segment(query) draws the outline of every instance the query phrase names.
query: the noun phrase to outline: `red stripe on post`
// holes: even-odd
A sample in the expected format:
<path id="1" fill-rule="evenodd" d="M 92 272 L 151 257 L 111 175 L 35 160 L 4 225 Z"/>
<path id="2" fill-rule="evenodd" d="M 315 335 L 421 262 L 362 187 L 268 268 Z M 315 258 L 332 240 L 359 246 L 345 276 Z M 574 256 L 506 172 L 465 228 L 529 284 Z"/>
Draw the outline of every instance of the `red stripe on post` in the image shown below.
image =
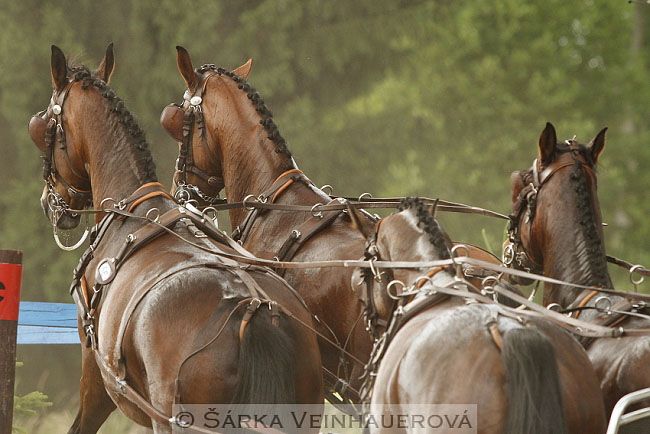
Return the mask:
<path id="1" fill-rule="evenodd" d="M 17 321 L 19 312 L 20 294 L 22 271 L 22 265 L 16 264 L 12 264 L 0 263 L 0 320 Z"/>

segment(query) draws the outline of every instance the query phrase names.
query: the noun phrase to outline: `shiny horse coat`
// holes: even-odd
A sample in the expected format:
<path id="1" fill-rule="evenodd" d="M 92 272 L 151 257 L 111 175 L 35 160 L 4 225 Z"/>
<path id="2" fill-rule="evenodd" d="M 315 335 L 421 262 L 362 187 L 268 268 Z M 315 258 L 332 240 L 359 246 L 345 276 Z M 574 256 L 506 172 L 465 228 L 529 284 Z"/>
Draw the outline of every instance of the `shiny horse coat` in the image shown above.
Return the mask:
<path id="1" fill-rule="evenodd" d="M 169 235 L 162 235 L 144 245 L 126 260 L 103 291 L 102 299 L 93 312 L 96 349 L 82 345 L 82 376 L 80 384 L 80 408 L 70 433 L 95 433 L 116 406 L 136 423 L 153 427 L 155 433 L 172 432 L 168 421 L 155 420 L 131 399 L 126 398 L 116 377 L 135 390 L 150 406 L 171 417 L 173 403 L 322 403 L 321 365 L 315 334 L 289 317 L 289 313 L 309 325 L 312 317 L 302 302 L 279 277 L 264 268 L 253 269 L 243 274 L 220 258 Z M 61 104 L 52 104 L 40 116 L 44 123 L 59 122 L 53 137 L 35 140 L 42 152 L 46 151 L 57 168 L 53 176 L 47 176 L 42 202 L 45 214 L 55 226 L 70 228 L 80 223 L 71 210 L 87 205 L 66 184 L 91 191 L 94 208 L 105 209 L 130 195 L 142 185 L 156 183 L 155 170 L 143 133 L 121 101 L 107 84 L 113 69 L 113 53 L 111 44 L 98 70 L 93 75 L 86 67 L 69 67 L 61 50 L 53 46 L 51 64 L 55 101 L 65 91 Z M 126 239 L 147 224 L 142 218 L 151 210 L 162 215 L 178 205 L 162 194 L 131 205 L 128 211 L 135 216 L 113 220 L 94 251 L 81 281 L 88 292 L 95 287 L 96 269 L 102 259 L 119 257 Z M 257 285 L 284 310 L 273 326 L 270 311 L 264 308 L 254 313 L 242 336 L 240 325 L 251 294 L 250 285 Z M 174 234 L 207 247 L 231 251 L 228 247 L 195 237 L 188 222 L 172 227 Z M 36 119 L 29 132 L 43 131 Z M 86 331 L 80 322 L 80 337 Z M 243 276 L 255 283 L 244 284 Z"/>

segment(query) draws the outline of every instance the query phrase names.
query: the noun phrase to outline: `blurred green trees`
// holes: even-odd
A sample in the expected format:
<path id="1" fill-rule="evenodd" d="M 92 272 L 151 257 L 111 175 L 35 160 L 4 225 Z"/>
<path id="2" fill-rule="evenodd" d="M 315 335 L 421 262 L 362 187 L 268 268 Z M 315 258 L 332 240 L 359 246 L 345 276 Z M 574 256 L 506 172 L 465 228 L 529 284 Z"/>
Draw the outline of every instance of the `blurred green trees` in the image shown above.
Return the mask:
<path id="1" fill-rule="evenodd" d="M 162 0 L 155 2 L 80 0 L 64 2 L 0 0 L 0 135 L 2 187 L 0 191 L 0 246 L 25 251 L 24 300 L 69 301 L 67 289 L 79 252 L 65 253 L 56 248 L 38 202 L 42 188 L 40 155 L 29 139 L 26 126 L 31 114 L 46 107 L 51 93 L 49 65 L 50 44 L 59 45 L 67 55 L 78 53 L 81 61 L 95 68 L 108 41 L 115 41 L 116 67 L 112 85 L 148 133 L 161 181 L 169 185 L 177 146 L 159 127 L 158 118 L 163 106 L 182 97 L 183 84 L 175 65 L 175 44 L 187 47 L 196 64 L 211 63 L 234 68 L 251 57 L 256 60 L 249 80 L 263 95 L 301 168 L 318 184 L 331 183 L 340 194 L 427 195 L 509 212 L 509 172 L 529 166 L 536 154 L 536 141 L 546 121 L 553 121 L 561 138 L 576 137 L 586 143 L 602 126 L 610 126 L 607 148 L 600 162 L 599 193 L 605 221 L 608 253 L 650 265 L 650 203 L 647 192 L 650 187 L 650 83 L 648 71 L 648 47 L 650 39 L 650 6 L 618 0 L 597 0 L 528 2 L 501 0 L 495 2 L 367 0 L 340 2 L 285 0 L 210 2 Z M 454 238 L 501 245 L 504 224 L 481 217 L 444 216 L 444 222 Z"/>

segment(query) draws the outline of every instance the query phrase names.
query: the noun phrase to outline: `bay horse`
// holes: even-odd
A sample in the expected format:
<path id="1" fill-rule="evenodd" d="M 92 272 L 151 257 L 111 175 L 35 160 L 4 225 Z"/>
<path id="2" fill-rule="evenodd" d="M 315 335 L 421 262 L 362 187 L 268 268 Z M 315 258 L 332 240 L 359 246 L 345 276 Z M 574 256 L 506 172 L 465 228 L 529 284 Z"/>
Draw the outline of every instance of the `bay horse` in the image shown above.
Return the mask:
<path id="1" fill-rule="evenodd" d="M 538 140 L 538 155 L 531 168 L 512 173 L 510 180 L 513 213 L 506 250 L 510 249 L 510 261 L 513 266 L 567 282 L 597 288 L 612 288 L 613 284 L 608 271 L 601 212 L 597 194 L 596 164 L 605 146 L 606 128 L 602 129 L 589 144 L 583 145 L 574 140 L 558 142 L 554 125 L 547 123 Z M 624 336 L 617 338 L 605 338 L 591 339 L 583 342 L 599 377 L 608 413 L 612 410 L 617 400 L 628 393 L 650 387 L 650 336 Z M 618 296 L 600 297 L 596 291 L 555 284 L 545 283 L 543 301 L 545 305 L 555 304 L 559 309 L 575 310 L 574 315 L 579 315 L 580 319 L 598 324 L 628 328 L 648 328 L 650 320 L 633 316 L 645 308 Z M 602 308 L 609 306 L 613 310 L 633 312 L 629 315 L 599 313 L 594 307 L 598 304 Z M 646 426 L 646 432 L 650 432 L 650 427 Z"/>
<path id="2" fill-rule="evenodd" d="M 383 344 L 385 348 L 377 371 L 370 403 L 370 413 L 376 421 L 389 414 L 409 414 L 410 408 L 420 408 L 419 404 L 478 404 L 478 424 L 473 426 L 480 433 L 601 433 L 605 431 L 605 413 L 596 375 L 582 347 L 568 332 L 549 322 L 529 315 L 524 311 L 506 308 L 496 303 L 484 304 L 472 300 L 448 266 L 432 269 L 383 269 L 380 283 L 369 273 L 361 280 L 356 275 L 353 282 L 364 282 L 369 286 L 354 284 L 359 297 L 375 306 L 377 315 L 390 324 Z M 367 242 L 366 257 L 382 261 L 433 261 L 451 258 L 452 242 L 434 217 L 435 209 L 431 210 L 416 198 L 402 200 L 401 212 L 383 218 L 375 225 L 365 221 L 351 208 L 350 213 Z M 419 288 L 411 300 L 398 306 L 395 300 L 398 289 L 391 289 L 393 279 L 402 282 L 409 288 Z M 456 295 L 445 294 L 441 288 L 457 288 Z M 370 431 L 385 432 L 372 426 Z M 424 432 L 417 429 L 402 432 Z M 459 419 L 454 428 L 461 428 Z"/>
<path id="3" fill-rule="evenodd" d="M 182 105 L 169 105 L 161 114 L 161 123 L 168 133 L 179 142 L 180 152 L 173 181 L 173 192 L 179 199 L 194 200 L 202 207 L 214 204 L 225 186 L 228 203 L 241 202 L 245 199 L 284 205 L 314 205 L 313 212 L 272 212 L 231 208 L 230 221 L 234 229 L 233 236 L 259 258 L 303 261 L 355 259 L 362 254 L 365 241 L 351 223 L 347 213 L 332 211 L 318 212 L 318 204 L 339 203 L 313 184 L 299 169 L 261 96 L 246 80 L 252 67 L 252 59 L 231 71 L 208 64 L 194 70 L 189 53 L 182 47 L 177 47 L 177 65 L 187 87 Z M 359 379 L 371 350 L 371 342 L 362 320 L 363 310 L 350 287 L 351 269 L 293 269 L 285 271 L 284 277 L 302 296 L 318 320 L 319 331 L 328 339 L 319 339 L 326 383 L 329 389 L 346 398 L 346 402 L 358 402 Z M 474 247 L 466 254 L 497 263 L 501 261 Z M 328 392 L 328 400 L 334 403 L 339 399 Z"/>
<path id="4" fill-rule="evenodd" d="M 69 66 L 61 49 L 52 45 L 51 66 L 53 95 L 47 110 L 31 118 L 29 132 L 45 158 L 45 185 L 41 202 L 45 215 L 59 230 L 77 227 L 80 215 L 73 212 L 91 205 L 106 212 L 97 215 L 90 248 L 82 257 L 71 290 L 80 311 L 79 334 L 88 343 L 82 346 L 82 375 L 80 385 L 80 408 L 69 433 L 95 433 L 116 406 L 130 419 L 159 433 L 172 432 L 172 404 L 272 404 L 323 403 L 321 365 L 315 333 L 296 319 L 313 328 L 310 312 L 299 297 L 270 269 L 243 265 L 208 252 L 216 249 L 226 253 L 237 252 L 226 245 L 208 239 L 198 226 L 202 223 L 176 204 L 157 181 L 151 153 L 142 131 L 108 83 L 115 62 L 111 43 L 98 69 L 93 74 L 85 66 Z"/>

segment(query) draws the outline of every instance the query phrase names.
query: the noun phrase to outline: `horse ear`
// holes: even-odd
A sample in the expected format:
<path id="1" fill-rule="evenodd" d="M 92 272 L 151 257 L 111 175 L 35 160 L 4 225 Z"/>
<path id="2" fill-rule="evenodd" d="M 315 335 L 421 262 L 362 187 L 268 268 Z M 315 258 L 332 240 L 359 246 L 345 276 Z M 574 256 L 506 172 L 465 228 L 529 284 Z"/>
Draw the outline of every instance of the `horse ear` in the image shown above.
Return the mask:
<path id="1" fill-rule="evenodd" d="M 65 56 L 61 49 L 53 44 L 51 47 L 51 68 L 52 80 L 54 89 L 58 91 L 64 88 L 67 84 L 67 66 Z"/>
<path id="2" fill-rule="evenodd" d="M 596 135 L 588 145 L 588 148 L 591 153 L 594 164 L 596 164 L 598 160 L 599 156 L 602 152 L 605 146 L 605 138 L 606 132 L 608 128 L 605 127 Z"/>
<path id="3" fill-rule="evenodd" d="M 114 69 L 114 60 L 113 43 L 111 42 L 107 47 L 104 57 L 96 71 L 94 72 L 94 76 L 102 80 L 108 84 Z"/>
<path id="4" fill-rule="evenodd" d="M 188 89 L 193 89 L 197 82 L 197 78 L 191 61 L 190 56 L 186 49 L 181 46 L 176 46 L 177 52 L 177 65 L 178 69 L 182 76 L 185 82 Z"/>
<path id="5" fill-rule="evenodd" d="M 348 214 L 352 221 L 353 226 L 363 235 L 366 240 L 371 239 L 374 235 L 374 228 L 370 228 L 368 224 L 363 223 L 361 214 L 352 206 L 350 202 L 347 202 L 347 206 Z"/>
<path id="6" fill-rule="evenodd" d="M 551 163 L 557 142 L 557 136 L 556 131 L 553 125 L 549 122 L 547 122 L 545 127 L 541 134 L 538 142 L 539 152 L 539 159 L 542 165 L 547 165 Z"/>
<path id="7" fill-rule="evenodd" d="M 245 63 L 237 68 L 235 68 L 232 72 L 238 76 L 246 80 L 248 76 L 252 67 L 253 62 L 253 58 L 249 58 L 249 60 Z"/>
<path id="8" fill-rule="evenodd" d="M 430 210 L 430 214 L 431 214 L 433 218 L 435 218 L 436 210 L 439 202 L 439 198 L 436 198 L 433 204 L 431 205 Z"/>

